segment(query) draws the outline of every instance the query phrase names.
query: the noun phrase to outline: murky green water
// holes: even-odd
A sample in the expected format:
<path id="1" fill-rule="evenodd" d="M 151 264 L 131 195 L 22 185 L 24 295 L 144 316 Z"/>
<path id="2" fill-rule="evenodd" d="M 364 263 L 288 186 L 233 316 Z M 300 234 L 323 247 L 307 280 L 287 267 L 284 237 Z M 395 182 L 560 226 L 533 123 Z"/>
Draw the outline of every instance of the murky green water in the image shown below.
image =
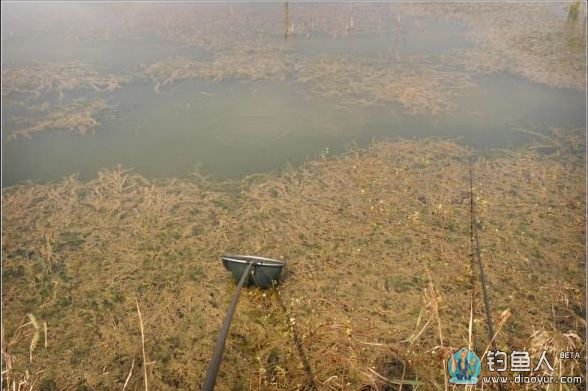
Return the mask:
<path id="1" fill-rule="evenodd" d="M 288 162 L 297 164 L 328 149 L 330 154 L 340 153 L 350 143 L 365 145 L 375 137 L 452 137 L 479 148 L 515 147 L 529 141 L 531 136 L 513 131 L 513 128 L 545 129 L 560 126 L 585 127 L 585 95 L 583 91 L 553 88 L 509 74 L 471 76 L 475 84 L 454 99 L 455 109 L 450 112 L 435 115 L 406 113 L 394 103 L 370 107 L 342 105 L 337 97 L 324 97 L 308 94 L 308 86 L 290 80 L 280 81 L 231 79 L 217 82 L 182 80 L 162 88 L 162 94 L 155 94 L 152 83 L 142 80 L 135 80 L 101 96 L 116 107 L 112 112 L 99 118 L 100 125 L 93 135 L 72 135 L 60 130 L 43 131 L 29 139 L 20 138 L 8 143 L 3 139 L 3 186 L 11 185 L 25 180 L 46 181 L 77 173 L 83 178 L 92 178 L 100 168 L 122 164 L 150 177 L 184 176 L 198 166 L 206 173 L 222 178 L 238 178 L 248 174 L 278 169 Z M 67 22 L 44 32 L 39 26 L 27 27 L 21 22 L 7 25 L 3 39 L 4 64 L 13 67 L 31 63 L 81 61 L 93 64 L 100 70 L 130 75 L 145 64 L 176 56 L 205 60 L 211 56 L 208 49 L 169 41 L 158 35 L 146 32 L 119 39 L 94 42 L 66 39 Z M 405 17 L 388 10 L 385 16 L 391 26 L 378 33 L 358 33 L 339 38 L 320 33 L 310 35 L 298 34 L 285 41 L 279 29 L 272 41 L 299 58 L 321 55 L 342 55 L 370 59 L 392 54 L 396 58 L 418 55 L 438 56 L 475 45 L 467 37 L 464 24 Z M 23 106 L 3 104 L 3 134 L 13 125 L 12 117 L 23 113 Z M 279 6 L 260 4 L 248 7 L 272 15 Z M 55 96 L 47 95 L 34 102 L 56 100 Z M 67 99 L 90 93 L 76 90 Z M 361 18 L 356 17 L 355 23 L 361 26 Z"/>

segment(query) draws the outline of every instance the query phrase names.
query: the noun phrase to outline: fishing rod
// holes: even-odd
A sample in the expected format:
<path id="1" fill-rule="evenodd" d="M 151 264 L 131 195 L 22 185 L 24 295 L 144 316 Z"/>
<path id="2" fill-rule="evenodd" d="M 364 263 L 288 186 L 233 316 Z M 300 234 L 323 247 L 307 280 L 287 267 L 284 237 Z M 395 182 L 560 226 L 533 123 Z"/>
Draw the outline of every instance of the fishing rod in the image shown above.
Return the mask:
<path id="1" fill-rule="evenodd" d="M 241 290 L 246 281 L 249 277 L 254 263 L 248 263 L 243 272 L 233 296 L 230 306 L 224 321 L 215 346 L 213 357 L 210 362 L 204 384 L 202 388 L 203 391 L 213 391 L 215 386 L 217 375 L 221 364 L 227 338 L 230 327 L 239 299 Z"/>
<path id="2" fill-rule="evenodd" d="M 491 315 L 491 309 L 489 297 L 487 289 L 487 282 L 481 257 L 481 253 L 479 239 L 477 229 L 477 224 L 474 193 L 473 186 L 473 170 L 472 155 L 469 159 L 470 198 L 470 218 L 472 257 L 472 263 L 477 262 L 480 272 L 480 277 L 487 321 L 489 337 L 493 348 L 496 352 L 497 347 L 494 335 L 494 328 Z M 502 385 L 500 383 L 500 389 L 502 389 Z"/>

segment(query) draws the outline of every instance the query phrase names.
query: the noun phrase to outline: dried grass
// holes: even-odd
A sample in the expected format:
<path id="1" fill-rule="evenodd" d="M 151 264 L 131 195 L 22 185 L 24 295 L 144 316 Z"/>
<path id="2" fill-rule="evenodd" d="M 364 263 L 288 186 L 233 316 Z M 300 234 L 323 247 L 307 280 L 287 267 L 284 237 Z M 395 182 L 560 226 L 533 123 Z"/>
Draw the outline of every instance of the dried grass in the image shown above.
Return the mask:
<path id="1" fill-rule="evenodd" d="M 144 374 L 144 387 L 145 391 L 148 391 L 148 387 L 147 368 L 148 363 L 146 358 L 145 347 L 145 340 L 144 331 L 143 320 L 140 309 L 138 300 L 135 299 L 137 311 L 139 319 L 141 334 L 142 357 L 143 359 L 142 363 Z M 128 382 L 128 377 L 124 384 L 126 385 Z M 134 363 L 134 360 L 130 370 L 132 371 L 132 367 Z"/>
<path id="2" fill-rule="evenodd" d="M 213 60 L 209 61 L 178 57 L 165 59 L 146 66 L 139 72 L 139 77 L 148 79 L 152 82 L 156 93 L 162 93 L 161 89 L 175 82 L 185 80 L 193 80 L 218 81 L 229 79 L 254 80 L 286 80 L 288 63 L 286 53 L 276 48 L 266 47 L 257 48 L 249 46 L 242 48 L 238 48 L 228 51 L 222 51 L 216 54 Z"/>
<path id="3" fill-rule="evenodd" d="M 422 56 L 413 56 L 400 61 L 391 58 L 363 60 L 349 57 L 324 56 L 306 59 L 297 65 L 299 69 L 297 76 L 298 81 L 308 86 L 311 94 L 338 98 L 341 104 L 368 106 L 398 104 L 409 114 L 430 114 L 434 115 L 453 110 L 454 106 L 452 100 L 465 89 L 474 86 L 465 73 L 444 71 L 430 62 L 429 58 Z"/>
<path id="4" fill-rule="evenodd" d="M 48 63 L 37 65 L 2 69 L 2 90 L 3 96 L 10 97 L 15 95 L 26 98 L 37 98 L 43 94 L 52 93 L 57 93 L 60 104 L 66 93 L 79 89 L 100 92 L 111 92 L 129 80 L 123 76 L 110 74 L 101 74 L 88 64 L 75 62 L 68 63 Z"/>
<path id="5" fill-rule="evenodd" d="M 66 106 L 48 107 L 44 114 L 40 118 L 35 116 L 16 118 L 11 118 L 19 125 L 9 132 L 7 137 L 7 141 L 12 141 L 20 137 L 31 139 L 34 134 L 47 131 L 61 131 L 66 130 L 73 134 L 79 134 L 83 135 L 89 133 L 94 134 L 96 128 L 100 126 L 97 117 L 103 115 L 113 107 L 108 105 L 105 100 L 99 99 L 90 101 L 77 100 Z"/>
<path id="6" fill-rule="evenodd" d="M 49 347 L 28 363 L 29 346 L 23 342 L 12 345 L 12 376 L 43 371 L 44 381 L 55 381 L 61 389 L 78 381 L 96 388 L 142 388 L 140 377 L 128 377 L 134 362 L 143 362 L 135 314 L 127 309 L 137 304 L 126 298 L 140 295 L 151 340 L 144 352 L 156 364 L 150 368 L 150 388 L 189 388 L 201 383 L 233 284 L 216 257 L 223 252 L 257 253 L 288 260 L 287 272 L 279 289 L 280 305 L 275 296 L 256 289 L 245 291 L 232 327 L 217 384 L 219 390 L 241 388 L 272 390 L 306 389 L 313 383 L 320 389 L 443 389 L 446 373 L 444 362 L 454 349 L 472 342 L 473 351 L 482 352 L 487 343 L 481 304 L 470 306 L 472 285 L 469 276 L 469 226 L 468 149 L 445 140 L 377 142 L 365 150 L 352 149 L 342 157 L 314 160 L 277 177 L 251 178 L 235 184 L 216 184 L 205 179 L 150 181 L 124 169 L 102 171 L 98 179 L 84 183 L 71 178 L 52 184 L 26 184 L 3 189 L 3 230 L 5 323 L 12 335 L 25 313 L 31 312 L 63 332 L 54 334 Z M 559 291 L 567 312 L 558 316 L 562 335 L 567 334 L 580 352 L 585 346 L 571 335 L 582 335 L 586 324 L 576 320 L 585 311 L 583 278 L 585 185 L 583 160 L 558 137 L 562 150 L 558 155 L 540 155 L 531 150 L 489 153 L 476 163 L 479 230 L 496 323 L 507 308 L 512 314 L 495 339 L 502 350 L 526 347 L 537 329 L 550 332 L 553 315 L 548 299 Z M 56 257 L 51 269 L 45 268 L 42 252 L 49 232 Z M 535 345 L 550 346 L 554 343 L 536 334 Z M 562 373 L 578 373 L 580 366 L 562 365 Z M 574 140 L 576 132 L 562 132 Z"/>

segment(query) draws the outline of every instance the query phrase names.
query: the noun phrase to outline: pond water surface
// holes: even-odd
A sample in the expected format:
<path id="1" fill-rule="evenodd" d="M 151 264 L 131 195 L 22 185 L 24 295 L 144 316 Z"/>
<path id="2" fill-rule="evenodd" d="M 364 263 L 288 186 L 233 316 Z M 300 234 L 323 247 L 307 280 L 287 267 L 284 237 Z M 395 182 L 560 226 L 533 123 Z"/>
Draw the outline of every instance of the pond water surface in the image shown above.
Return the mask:
<path id="1" fill-rule="evenodd" d="M 350 142 L 365 146 L 376 137 L 420 138 L 427 137 L 449 137 L 479 148 L 517 147 L 531 141 L 532 136 L 512 130 L 518 128 L 541 130 L 559 126 L 584 127 L 586 111 L 584 91 L 548 87 L 508 73 L 472 76 L 473 85 L 453 99 L 454 110 L 438 114 L 410 114 L 394 103 L 368 107 L 353 105 L 342 105 L 337 97 L 322 97 L 309 94 L 307 86 L 288 79 L 283 81 L 226 79 L 222 81 L 181 80 L 164 87 L 157 95 L 150 80 L 134 79 L 113 92 L 100 94 L 114 109 L 98 118 L 100 124 L 92 135 L 72 135 L 67 130 L 55 129 L 34 134 L 31 139 L 19 138 L 11 142 L 5 141 L 17 116 L 27 112 L 25 107 L 7 101 L 3 106 L 3 186 L 11 185 L 25 180 L 48 181 L 76 173 L 84 179 L 93 178 L 99 169 L 121 164 L 149 177 L 171 177 L 188 175 L 197 165 L 206 173 L 219 178 L 239 178 L 251 173 L 266 172 L 281 168 L 286 162 L 297 164 L 317 156 L 328 148 L 329 154 L 341 153 Z M 67 23 L 46 33 L 39 27 L 27 27 L 16 19 L 3 38 L 4 66 L 16 67 L 47 62 L 84 61 L 103 71 L 132 75 L 146 64 L 179 56 L 206 61 L 212 56 L 208 48 L 168 41 L 160 35 L 148 32 L 138 33 L 122 39 L 93 42 L 66 38 Z M 386 7 L 389 25 L 380 32 L 359 32 L 341 37 L 334 37 L 324 32 L 295 34 L 286 42 L 280 31 L 276 31 L 274 41 L 295 58 L 333 55 L 367 59 L 424 55 L 433 57 L 476 46 L 468 37 L 465 24 L 399 15 Z M 66 99 L 96 94 L 85 91 L 74 91 Z M 37 99 L 34 104 L 56 99 L 49 94 Z M 255 5 L 262 14 L 268 5 Z M 362 22 L 358 15 L 353 22 L 360 27 Z"/>

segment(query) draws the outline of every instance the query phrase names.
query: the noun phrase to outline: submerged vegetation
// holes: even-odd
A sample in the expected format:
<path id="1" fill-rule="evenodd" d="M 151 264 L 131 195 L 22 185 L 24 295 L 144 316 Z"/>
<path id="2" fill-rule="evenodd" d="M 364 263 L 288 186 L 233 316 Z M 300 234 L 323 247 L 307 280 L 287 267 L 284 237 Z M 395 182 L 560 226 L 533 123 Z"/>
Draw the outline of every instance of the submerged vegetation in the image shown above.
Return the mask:
<path id="1" fill-rule="evenodd" d="M 311 93 L 322 96 L 339 98 L 340 104 L 369 106 L 374 105 L 387 105 L 394 103 L 401 105 L 405 112 L 415 114 L 428 114 L 435 115 L 455 108 L 451 98 L 464 89 L 473 85 L 464 72 L 451 72 L 442 70 L 424 56 L 413 56 L 400 61 L 389 58 L 374 60 L 357 60 L 349 57 L 339 58 L 330 56 L 301 62 L 297 80 L 307 85 Z"/>
<path id="2" fill-rule="evenodd" d="M 99 99 L 87 102 L 83 99 L 77 99 L 70 104 L 53 106 L 49 105 L 31 106 L 29 108 L 30 113 L 41 113 L 41 116 L 34 117 L 30 115 L 11 119 L 20 125 L 19 130 L 15 130 L 7 136 L 6 140 L 10 141 L 20 137 L 31 138 L 33 134 L 48 130 L 65 130 L 73 134 L 81 134 L 94 133 L 96 128 L 100 125 L 96 118 L 113 108 L 103 100 Z"/>
<path id="3" fill-rule="evenodd" d="M 478 220 L 500 350 L 506 351 L 529 346 L 535 359 L 546 348 L 551 359 L 560 348 L 586 353 L 581 337 L 585 332 L 584 271 L 585 184 L 583 155 L 575 149 L 581 147 L 582 130 L 559 131 L 557 154 L 543 155 L 531 150 L 481 153 L 445 140 L 376 142 L 366 150 L 352 149 L 339 158 L 322 158 L 276 176 L 256 176 L 232 183 L 210 182 L 200 175 L 163 181 L 149 180 L 122 168 L 102 171 L 96 180 L 81 183 L 74 176 L 53 184 L 25 184 L 3 189 L 4 317 L 4 380 L 35 378 L 42 389 L 77 387 L 142 388 L 144 369 L 152 389 L 199 389 L 234 283 L 217 258 L 224 252 L 254 253 L 285 259 L 288 264 L 283 283 L 274 291 L 246 290 L 232 327 L 218 384 L 219 389 L 374 389 L 403 384 L 403 389 L 444 389 L 444 362 L 453 350 L 469 343 L 480 355 L 488 343 L 476 269 L 470 267 L 468 157 L 474 154 L 475 186 Z M 582 363 L 556 361 L 558 372 L 583 377 Z M 25 323 L 29 313 L 48 328 L 45 338 Z M 140 303 L 145 347 L 143 355 L 135 298 Z"/>
<path id="4" fill-rule="evenodd" d="M 169 86 L 185 80 L 217 82 L 225 80 L 269 80 L 288 84 L 299 83 L 311 94 L 326 97 L 344 105 L 396 105 L 403 114 L 439 114 L 454 110 L 456 97 L 467 87 L 474 87 L 472 76 L 487 73 L 512 73 L 550 86 L 585 89 L 585 31 L 576 24 L 556 17 L 549 4 L 472 4 L 416 3 L 344 6 L 340 4 L 292 5 L 286 24 L 289 40 L 284 40 L 279 33 L 283 27 L 281 7 L 268 6 L 269 13 L 257 13 L 243 5 L 231 4 L 218 5 L 206 4 L 178 9 L 149 5 L 137 14 L 133 13 L 112 31 L 94 31 L 95 27 L 68 27 L 67 35 L 90 42 L 156 35 L 170 43 L 205 51 L 206 55 L 176 55 L 144 63 L 124 73 L 100 72 L 90 64 L 81 62 L 47 63 L 3 68 L 3 95 L 10 106 L 25 107 L 54 99 L 61 106 L 68 93 L 93 92 L 96 100 L 132 81 L 152 82 L 155 93 L 169 93 Z M 463 34 L 473 44 L 465 48 L 452 48 L 438 55 L 418 55 L 398 52 L 399 44 L 432 20 L 460 21 L 467 26 Z M 391 41 L 385 48 L 371 55 L 351 56 L 338 53 L 312 54 L 291 41 L 323 41 L 328 37 L 333 42 L 346 39 L 363 39 L 371 34 Z M 34 126 L 25 130 L 9 113 L 7 134 L 26 134 L 55 128 L 53 126 Z M 61 110 L 61 116 L 81 116 L 86 107 L 78 106 L 78 110 Z M 65 119 L 53 124 L 67 127 L 71 121 Z M 581 6 L 574 6 L 572 15 L 581 13 Z M 85 126 L 80 126 L 77 133 L 85 133 Z"/>
<path id="5" fill-rule="evenodd" d="M 89 65 L 81 63 L 65 63 L 59 64 L 50 63 L 35 66 L 8 68 L 3 69 L 2 84 L 2 95 L 11 98 L 21 97 L 25 99 L 37 98 L 43 94 L 57 94 L 60 104 L 63 100 L 65 93 L 77 90 L 90 90 L 98 92 L 112 91 L 118 88 L 128 80 L 121 76 L 109 74 L 103 75 Z"/>
<path id="6" fill-rule="evenodd" d="M 404 11 L 410 14 L 425 15 L 432 17 L 464 21 L 470 28 L 468 36 L 477 44 L 476 48 L 460 50 L 455 53 L 455 57 L 447 56 L 450 60 L 461 64 L 468 69 L 498 72 L 509 72 L 542 83 L 556 87 L 572 88 L 584 90 L 586 86 L 586 30 L 555 18 L 549 4 L 525 2 L 505 5 L 497 3 L 477 4 L 474 8 L 466 3 L 415 3 L 405 6 Z"/>
<path id="7" fill-rule="evenodd" d="M 112 107 L 105 100 L 99 97 L 90 100 L 86 98 L 70 98 L 80 92 L 104 93 L 113 91 L 129 80 L 125 77 L 111 74 L 103 75 L 87 64 L 79 63 L 67 63 L 59 64 L 52 63 L 40 65 L 4 69 L 2 79 L 2 90 L 3 102 L 23 108 L 24 112 L 19 115 L 10 115 L 4 128 L 7 141 L 11 141 L 19 137 L 31 138 L 33 134 L 49 130 L 60 131 L 65 130 L 74 134 L 82 134 L 93 133 L 100 123 L 97 118 L 107 112 Z"/>
<path id="8" fill-rule="evenodd" d="M 190 79 L 195 80 L 218 81 L 229 79 L 254 80 L 285 80 L 287 75 L 287 64 L 284 59 L 285 54 L 278 49 L 264 48 L 255 49 L 251 48 L 247 48 L 227 53 L 220 53 L 211 61 L 204 61 L 186 58 L 172 58 L 160 61 L 145 67 L 140 73 L 154 84 L 154 91 L 159 94 L 161 88 L 178 81 Z"/>

